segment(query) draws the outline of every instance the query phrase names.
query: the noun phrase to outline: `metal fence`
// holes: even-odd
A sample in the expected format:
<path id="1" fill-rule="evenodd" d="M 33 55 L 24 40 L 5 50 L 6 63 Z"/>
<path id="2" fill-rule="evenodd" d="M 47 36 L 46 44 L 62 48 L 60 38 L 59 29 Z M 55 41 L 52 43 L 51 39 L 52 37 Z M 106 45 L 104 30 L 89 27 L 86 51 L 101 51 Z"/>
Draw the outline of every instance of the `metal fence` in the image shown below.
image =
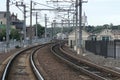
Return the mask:
<path id="1" fill-rule="evenodd" d="M 106 57 L 119 58 L 120 58 L 120 40 L 108 41 L 92 41 L 88 40 L 86 41 L 85 42 L 85 49 L 89 51 L 95 53 L 93 54 L 100 55 Z"/>

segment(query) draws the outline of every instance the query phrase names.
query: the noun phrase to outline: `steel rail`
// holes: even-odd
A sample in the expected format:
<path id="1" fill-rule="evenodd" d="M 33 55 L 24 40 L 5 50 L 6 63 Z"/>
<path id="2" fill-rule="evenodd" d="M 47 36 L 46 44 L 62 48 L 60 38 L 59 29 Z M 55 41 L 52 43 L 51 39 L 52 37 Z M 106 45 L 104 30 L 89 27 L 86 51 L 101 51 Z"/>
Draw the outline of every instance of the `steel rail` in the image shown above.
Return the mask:
<path id="1" fill-rule="evenodd" d="M 100 70 L 115 76 L 120 77 L 120 72 L 115 71 L 105 67 L 98 65 L 95 64 L 82 59 L 79 59 L 80 61 L 81 63 L 85 63 L 92 67 L 95 67 Z M 63 53 L 67 53 L 62 47 L 61 45 L 60 49 Z M 68 55 L 74 58 L 78 59 L 77 57 L 74 57 L 70 54 Z"/>
<path id="2" fill-rule="evenodd" d="M 37 51 L 38 50 L 42 47 L 44 47 L 44 45 L 40 47 L 35 50 L 31 53 L 30 60 L 31 66 L 33 69 L 34 74 L 35 73 L 38 80 L 45 80 L 37 68 L 35 64 L 35 62 L 33 58 L 34 55 Z"/>
<path id="3" fill-rule="evenodd" d="M 17 52 L 11 57 L 6 66 L 2 75 L 2 76 L 1 80 L 6 80 L 7 76 L 8 73 L 11 65 L 15 58 L 20 54 L 30 49 L 40 46 L 44 45 L 46 44 L 40 44 L 42 45 L 37 45 L 26 48 Z M 48 44 L 50 43 L 45 43 Z"/>
<path id="4" fill-rule="evenodd" d="M 97 80 L 108 80 L 106 78 L 102 77 L 91 72 L 79 66 L 68 60 L 62 57 L 54 51 L 54 47 L 58 46 L 57 45 L 53 45 L 51 48 L 51 52 L 56 56 L 60 58 L 62 60 L 66 62 L 72 66 L 73 66 L 79 69 L 80 71 L 89 76 L 92 78 L 96 79 Z"/>
<path id="5" fill-rule="evenodd" d="M 3 73 L 2 78 L 1 80 L 6 80 L 7 74 L 9 70 L 9 68 L 12 62 L 16 56 L 24 51 L 25 49 L 20 51 L 16 53 L 14 54 L 16 55 L 13 55 L 7 64 Z"/>

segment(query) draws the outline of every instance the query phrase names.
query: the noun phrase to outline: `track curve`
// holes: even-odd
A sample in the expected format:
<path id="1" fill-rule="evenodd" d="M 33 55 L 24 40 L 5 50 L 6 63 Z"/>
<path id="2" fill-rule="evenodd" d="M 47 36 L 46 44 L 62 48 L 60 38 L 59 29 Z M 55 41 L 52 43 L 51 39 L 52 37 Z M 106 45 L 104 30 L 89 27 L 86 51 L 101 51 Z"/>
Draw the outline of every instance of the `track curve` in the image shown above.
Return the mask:
<path id="1" fill-rule="evenodd" d="M 59 44 L 57 44 L 53 46 L 51 50 L 52 50 L 54 54 L 60 58 L 65 61 L 73 67 L 77 68 L 79 70 L 85 74 L 96 80 L 96 79 L 99 80 L 119 80 L 120 78 L 120 74 L 119 76 L 120 73 L 116 72 L 115 72 L 111 70 L 105 69 L 103 67 L 101 68 L 100 66 L 100 68 L 97 66 L 91 64 L 87 61 L 84 61 L 80 59 L 77 59 L 71 55 L 67 55 L 70 53 L 66 53 L 61 47 L 61 43 Z M 114 74 L 116 73 L 116 75 Z"/>
<path id="2" fill-rule="evenodd" d="M 36 68 L 31 66 L 35 66 L 34 62 L 32 57 L 36 50 L 37 50 L 41 47 L 47 44 L 42 44 L 44 45 L 39 45 L 30 47 L 22 50 L 18 52 L 14 55 L 12 57 L 9 61 L 3 73 L 2 78 L 1 80 L 16 80 L 14 79 L 21 80 L 38 80 L 38 75 L 39 76 L 41 76 L 39 79 L 40 80 L 44 80 L 41 75 L 40 74 L 39 75 L 37 70 L 38 69 L 34 69 Z M 33 73 L 33 70 L 36 71 L 37 71 L 37 73 L 35 71 L 34 73 L 35 73 L 37 74 L 34 74 Z M 32 62 L 29 61 L 31 60 Z M 31 59 L 30 58 L 31 55 Z"/>

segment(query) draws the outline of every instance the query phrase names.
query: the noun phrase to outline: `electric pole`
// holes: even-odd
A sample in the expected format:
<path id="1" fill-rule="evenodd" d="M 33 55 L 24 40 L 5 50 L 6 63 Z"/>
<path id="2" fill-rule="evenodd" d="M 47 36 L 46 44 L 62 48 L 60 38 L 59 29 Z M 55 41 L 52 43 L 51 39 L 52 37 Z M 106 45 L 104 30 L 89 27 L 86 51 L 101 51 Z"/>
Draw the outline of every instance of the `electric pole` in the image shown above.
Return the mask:
<path id="1" fill-rule="evenodd" d="M 75 11 L 76 17 L 76 21 L 75 34 L 75 39 L 76 49 L 77 51 L 78 46 L 77 35 L 78 31 L 77 33 L 78 23 L 78 0 L 76 0 L 76 6 L 75 4 L 76 11 L 75 9 L 76 13 Z"/>
<path id="2" fill-rule="evenodd" d="M 32 0 L 30 3 L 30 44 L 32 44 Z"/>
<path id="3" fill-rule="evenodd" d="M 61 20 L 61 34 L 63 34 L 63 20 Z"/>
<path id="4" fill-rule="evenodd" d="M 47 14 L 45 14 L 45 39 L 47 36 Z"/>
<path id="5" fill-rule="evenodd" d="M 53 23 L 51 23 L 52 33 L 52 40 L 53 38 Z"/>
<path id="6" fill-rule="evenodd" d="M 24 43 L 26 43 L 26 6 L 24 4 L 23 8 L 24 6 L 24 25 L 23 29 L 24 35 Z"/>
<path id="7" fill-rule="evenodd" d="M 83 53 L 82 40 L 82 27 L 83 29 L 82 24 L 82 5 L 83 1 L 84 3 L 88 1 L 79 0 L 79 35 L 78 33 L 79 37 L 78 39 L 79 39 L 78 45 L 79 49 L 79 50 L 78 54 L 82 54 Z"/>
<path id="8" fill-rule="evenodd" d="M 10 13 L 9 9 L 10 5 L 9 4 L 10 0 L 7 0 L 6 3 L 6 11 L 7 9 L 6 14 L 7 19 L 6 24 L 7 22 L 6 29 L 6 48 L 7 48 L 11 47 L 9 45 L 9 40 L 10 28 Z"/>
<path id="9" fill-rule="evenodd" d="M 79 40 L 78 44 L 79 50 L 78 54 L 82 54 L 82 0 L 79 0 Z"/>
<path id="10" fill-rule="evenodd" d="M 70 27 L 70 18 L 69 9 L 68 12 L 68 27 Z"/>
<path id="11" fill-rule="evenodd" d="M 75 15 L 73 15 L 73 29 L 75 29 L 75 47 L 76 47 L 76 27 L 75 27 Z M 75 27 L 75 28 L 74 27 Z M 75 49 L 76 50 L 76 49 Z"/>
<path id="12" fill-rule="evenodd" d="M 38 23 L 37 18 L 38 20 L 38 13 L 36 11 L 36 41 L 38 38 L 38 31 L 37 33 L 38 26 L 37 28 Z"/>
<path id="13" fill-rule="evenodd" d="M 22 3 L 24 2 L 20 2 L 20 5 L 17 1 L 16 3 L 16 6 L 23 12 L 24 16 L 24 23 L 23 28 L 24 36 L 23 34 L 24 38 L 24 43 L 26 43 L 26 5 Z M 17 6 L 23 7 L 24 10 L 23 11 Z"/>
<path id="14" fill-rule="evenodd" d="M 53 28 L 54 26 L 53 34 L 55 37 L 56 31 L 55 32 L 56 28 L 55 30 L 56 24 L 56 20 L 53 20 Z"/>

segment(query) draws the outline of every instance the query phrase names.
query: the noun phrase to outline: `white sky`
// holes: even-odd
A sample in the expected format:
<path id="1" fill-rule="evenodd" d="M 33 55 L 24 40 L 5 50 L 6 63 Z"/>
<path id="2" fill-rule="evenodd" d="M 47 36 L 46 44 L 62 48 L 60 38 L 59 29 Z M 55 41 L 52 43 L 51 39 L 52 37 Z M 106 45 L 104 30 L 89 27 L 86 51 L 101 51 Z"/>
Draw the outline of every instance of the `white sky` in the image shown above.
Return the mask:
<path id="1" fill-rule="evenodd" d="M 88 0 L 88 3 L 83 3 L 83 12 L 85 11 L 88 18 L 88 24 L 91 25 L 100 25 L 113 23 L 115 25 L 120 25 L 120 9 L 119 11 L 120 5 L 120 0 Z M 14 6 L 11 6 L 10 9 L 11 12 L 14 12 L 18 14 L 19 19 L 23 19 L 22 16 L 22 12 L 20 12 L 20 10 Z M 49 14 L 48 17 L 52 17 L 50 16 L 54 14 L 51 12 L 42 12 L 43 14 L 41 14 L 40 13 L 40 18 L 42 18 L 38 21 L 43 24 L 45 23 L 43 23 L 44 19 L 44 17 L 43 13 L 44 14 L 46 14 L 44 13 Z M 1 0 L 0 5 L 0 11 L 5 11 L 6 9 L 6 0 Z M 33 0 L 40 3 L 46 3 L 46 0 Z M 24 0 L 28 5 L 30 2 L 30 0 Z M 27 18 L 27 23 L 29 26 L 29 18 Z M 35 23 L 35 19 L 33 16 L 33 24 Z M 15 0 L 11 0 L 11 1 L 15 1 Z M 20 1 L 18 0 L 16 0 L 16 1 Z M 39 6 L 42 7 L 44 6 Z M 28 14 L 29 16 L 29 13 Z"/>
<path id="2" fill-rule="evenodd" d="M 119 7 L 120 9 L 120 3 L 119 5 L 120 1 L 120 0 L 89 0 L 87 4 L 85 3 L 86 4 L 82 4 L 84 5 L 84 9 L 86 13 L 86 14 L 88 17 L 88 23 L 91 25 L 100 25 L 113 23 L 115 25 L 119 25 L 120 23 L 120 12 Z"/>

